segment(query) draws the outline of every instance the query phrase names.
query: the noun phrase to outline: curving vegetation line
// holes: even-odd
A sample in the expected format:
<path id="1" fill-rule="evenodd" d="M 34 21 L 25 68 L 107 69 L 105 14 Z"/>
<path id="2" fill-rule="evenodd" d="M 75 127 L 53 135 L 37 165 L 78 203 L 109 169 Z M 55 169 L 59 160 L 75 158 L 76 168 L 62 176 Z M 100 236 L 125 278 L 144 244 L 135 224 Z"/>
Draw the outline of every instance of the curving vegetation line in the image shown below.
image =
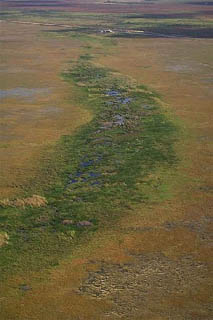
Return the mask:
<path id="1" fill-rule="evenodd" d="M 70 69 L 63 73 L 63 77 L 78 89 L 79 101 L 89 108 L 94 115 L 92 121 L 79 129 L 75 135 L 64 136 L 57 145 L 56 158 L 60 158 L 56 182 L 44 193 L 49 204 L 40 207 L 26 206 L 22 208 L 16 207 L 3 206 L 0 223 L 0 231 L 8 233 L 10 240 L 0 250 L 2 274 L 7 273 L 9 269 L 38 269 L 52 265 L 56 265 L 63 254 L 70 252 L 70 245 L 75 243 L 82 232 L 94 232 L 99 225 L 112 223 L 124 210 L 130 206 L 143 201 L 150 201 L 143 185 L 144 181 L 149 184 L 149 175 L 157 168 L 162 165 L 171 166 L 177 161 L 173 150 L 176 128 L 161 109 L 157 102 L 158 95 L 148 90 L 145 86 L 137 85 L 133 80 L 80 58 Z"/>

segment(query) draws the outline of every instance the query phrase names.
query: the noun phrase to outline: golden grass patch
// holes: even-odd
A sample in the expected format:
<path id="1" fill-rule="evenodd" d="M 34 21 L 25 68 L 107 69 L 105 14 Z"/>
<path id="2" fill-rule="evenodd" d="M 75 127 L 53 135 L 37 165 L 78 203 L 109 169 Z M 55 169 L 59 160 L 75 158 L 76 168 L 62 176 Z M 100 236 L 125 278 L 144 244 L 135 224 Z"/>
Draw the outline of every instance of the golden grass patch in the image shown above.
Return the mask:
<path id="1" fill-rule="evenodd" d="M 38 207 L 36 208 L 42 207 L 47 205 L 47 201 L 46 198 L 38 195 L 33 195 L 33 196 L 21 199 L 19 198 L 12 200 L 6 199 L 0 200 L 0 206 L 5 207 L 18 207 L 23 208 L 27 206 L 34 207 Z"/>
<path id="2" fill-rule="evenodd" d="M 5 232 L 0 232 L 0 248 L 7 244 L 8 244 L 9 237 L 7 233 Z"/>

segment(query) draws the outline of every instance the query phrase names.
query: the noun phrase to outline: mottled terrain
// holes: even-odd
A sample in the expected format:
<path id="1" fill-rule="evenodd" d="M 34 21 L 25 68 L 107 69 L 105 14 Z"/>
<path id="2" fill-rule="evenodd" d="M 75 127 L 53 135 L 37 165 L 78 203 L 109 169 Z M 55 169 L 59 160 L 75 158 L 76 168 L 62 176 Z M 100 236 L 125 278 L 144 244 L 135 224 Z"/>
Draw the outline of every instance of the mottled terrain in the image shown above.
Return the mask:
<path id="1" fill-rule="evenodd" d="M 58 11 L 47 13 L 39 1 L 35 7 L 43 12 L 29 12 L 32 2 L 8 1 L 4 3 L 5 13 L 1 38 L 3 44 L 1 74 L 5 77 L 1 84 L 1 108 L 3 132 L 2 157 L 3 168 L 1 186 L 3 200 L 8 197 L 10 202 L 4 202 L 0 216 L 0 248 L 2 272 L 2 282 L 0 296 L 0 317 L 6 320 L 80 320 L 110 319 L 159 320 L 209 320 L 213 318 L 212 297 L 212 208 L 213 204 L 212 169 L 213 139 L 212 118 L 212 68 L 213 43 L 211 37 L 200 37 L 202 27 L 212 30 L 212 6 L 208 3 L 176 2 L 162 3 L 158 1 L 131 5 L 120 3 L 79 3 L 51 1 L 51 8 Z M 140 141 L 146 131 L 137 130 L 139 114 L 130 112 L 134 99 L 129 101 L 129 95 L 138 85 L 143 92 L 143 100 L 153 98 L 166 118 L 161 131 L 169 119 L 176 129 L 172 152 L 176 158 L 166 158 L 164 139 L 159 142 L 159 135 L 154 133 L 157 153 L 153 159 L 158 162 L 154 169 L 144 161 L 142 170 L 134 162 L 137 179 L 131 164 L 128 175 L 121 165 L 137 150 L 125 144 L 134 134 Z M 161 36 L 131 37 L 129 31 L 147 28 L 147 32 L 154 32 L 165 24 L 172 33 L 172 37 Z M 101 170 L 101 176 L 87 168 L 94 164 L 91 156 L 97 150 L 108 156 L 106 164 L 95 165 Z M 118 100 L 127 109 L 127 114 L 118 109 L 105 109 L 102 118 L 96 118 L 102 107 L 102 100 L 117 108 Z M 120 172 L 111 161 L 111 151 L 119 140 L 121 153 L 115 156 Z M 35 200 L 35 192 L 43 195 L 41 206 L 28 206 L 30 195 Z M 192 33 L 179 37 L 173 35 L 174 27 L 180 29 L 181 24 Z M 141 121 L 153 116 L 146 102 Z M 110 28 L 116 31 L 113 35 L 101 34 L 100 29 Z M 40 25 L 14 23 L 14 20 L 41 23 Z M 13 10 L 21 7 L 21 11 L 8 12 L 8 6 L 13 6 Z M 104 85 L 108 88 L 113 83 L 116 89 L 103 91 Z M 101 184 L 81 186 L 85 181 L 93 184 L 94 180 Z M 87 69 L 75 68 L 78 62 Z M 127 149 L 122 160 L 123 145 Z M 137 145 L 139 149 L 145 146 L 138 141 Z M 159 160 L 161 154 L 165 155 L 163 162 Z M 112 78 L 106 78 L 106 69 Z M 67 28 L 56 24 L 68 24 Z M 108 16 L 109 11 L 117 14 Z M 126 190 L 126 183 L 129 187 L 129 194 Z M 51 23 L 55 26 L 41 25 Z M 147 159 L 142 153 L 141 159 Z"/>

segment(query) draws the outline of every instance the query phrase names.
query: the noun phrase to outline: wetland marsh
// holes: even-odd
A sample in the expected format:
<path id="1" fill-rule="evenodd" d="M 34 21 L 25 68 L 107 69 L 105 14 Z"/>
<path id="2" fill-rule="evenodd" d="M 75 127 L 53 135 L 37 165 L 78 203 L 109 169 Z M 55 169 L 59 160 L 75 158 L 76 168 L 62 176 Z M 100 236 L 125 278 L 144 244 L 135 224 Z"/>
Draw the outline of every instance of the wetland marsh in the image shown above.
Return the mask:
<path id="1" fill-rule="evenodd" d="M 206 5 L 183 3 L 179 4 L 153 3 L 149 5 L 121 3 L 107 4 L 100 3 L 74 5 L 70 3 L 60 4 L 62 11 L 56 10 L 57 1 L 48 3 L 51 10 L 45 10 L 41 3 L 11 2 L 3 13 L 1 40 L 1 82 L 0 91 L 2 140 L 1 145 L 1 164 L 0 263 L 1 270 L 0 315 L 3 319 L 92 320 L 96 319 L 175 320 L 208 320 L 213 316 L 211 303 L 212 257 L 212 100 L 212 57 L 213 53 L 212 32 L 213 28 L 211 10 L 207 13 Z M 140 29 L 148 33 L 135 36 Z M 111 28 L 112 34 L 100 32 Z M 177 37 L 177 29 L 182 35 Z"/>

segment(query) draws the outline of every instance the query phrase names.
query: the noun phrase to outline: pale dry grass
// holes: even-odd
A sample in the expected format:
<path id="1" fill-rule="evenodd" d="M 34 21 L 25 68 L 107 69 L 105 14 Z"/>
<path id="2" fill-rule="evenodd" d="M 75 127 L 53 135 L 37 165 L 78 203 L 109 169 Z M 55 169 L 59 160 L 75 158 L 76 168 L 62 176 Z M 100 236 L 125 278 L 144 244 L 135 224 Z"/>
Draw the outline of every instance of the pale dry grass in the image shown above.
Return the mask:
<path id="1" fill-rule="evenodd" d="M 8 244 L 9 237 L 7 233 L 5 232 L 0 232 L 0 248 L 5 245 Z"/>
<path id="2" fill-rule="evenodd" d="M 21 199 L 19 198 L 12 200 L 6 199 L 0 200 L 0 206 L 5 207 L 20 207 L 24 208 L 27 206 L 33 207 L 37 207 L 37 208 L 45 206 L 49 202 L 47 202 L 46 198 L 38 195 L 33 195 L 33 196 L 26 198 Z"/>

